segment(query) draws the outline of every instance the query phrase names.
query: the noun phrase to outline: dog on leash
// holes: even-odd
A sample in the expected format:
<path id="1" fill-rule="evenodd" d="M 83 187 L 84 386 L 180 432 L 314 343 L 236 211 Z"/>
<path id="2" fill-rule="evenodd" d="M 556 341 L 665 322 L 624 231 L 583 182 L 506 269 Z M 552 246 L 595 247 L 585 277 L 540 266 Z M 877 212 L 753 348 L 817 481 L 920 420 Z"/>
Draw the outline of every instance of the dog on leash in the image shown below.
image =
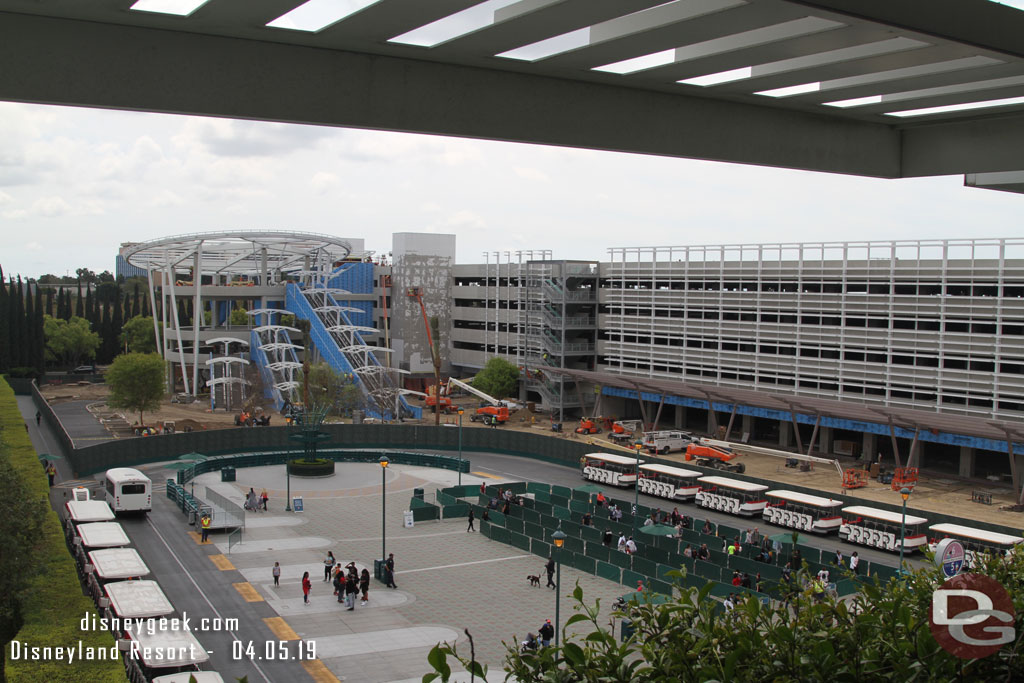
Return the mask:
<path id="1" fill-rule="evenodd" d="M 528 580 L 531 586 L 540 587 L 540 575 L 528 575 Z"/>

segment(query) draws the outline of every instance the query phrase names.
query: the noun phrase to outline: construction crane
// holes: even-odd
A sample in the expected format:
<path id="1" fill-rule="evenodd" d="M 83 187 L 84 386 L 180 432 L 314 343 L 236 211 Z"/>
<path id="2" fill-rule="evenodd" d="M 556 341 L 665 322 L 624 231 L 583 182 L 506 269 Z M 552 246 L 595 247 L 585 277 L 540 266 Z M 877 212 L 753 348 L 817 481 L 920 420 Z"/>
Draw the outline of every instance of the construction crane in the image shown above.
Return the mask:
<path id="1" fill-rule="evenodd" d="M 449 391 L 453 385 L 471 393 L 482 399 L 490 405 L 478 408 L 470 417 L 471 421 L 482 421 L 486 424 L 501 424 L 507 422 L 509 418 L 509 410 L 507 404 L 466 383 L 454 378 L 449 378 L 448 383 Z"/>
<path id="2" fill-rule="evenodd" d="M 431 331 L 433 327 L 435 334 L 438 329 L 438 323 L 436 317 L 429 321 L 428 320 L 423 299 L 423 289 L 419 287 L 408 287 L 406 290 L 406 296 L 417 300 L 420 306 L 426 331 L 428 343 L 430 349 L 435 378 L 435 388 L 434 395 L 438 400 L 441 395 L 440 391 L 441 387 L 440 378 L 441 362 L 439 348 L 434 342 L 434 336 Z M 436 426 L 440 424 L 440 408 L 435 400 L 435 408 L 434 410 Z"/>

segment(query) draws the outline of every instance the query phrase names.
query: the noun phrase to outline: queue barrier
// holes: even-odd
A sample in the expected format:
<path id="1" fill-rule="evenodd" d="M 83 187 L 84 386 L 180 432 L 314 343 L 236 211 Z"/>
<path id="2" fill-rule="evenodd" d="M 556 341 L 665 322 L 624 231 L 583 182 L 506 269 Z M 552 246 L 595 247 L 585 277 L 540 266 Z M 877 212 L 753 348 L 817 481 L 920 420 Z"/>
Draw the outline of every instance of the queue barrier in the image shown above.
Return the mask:
<path id="1" fill-rule="evenodd" d="M 531 541 L 530 551 L 534 554 L 544 558 L 550 557 L 552 552 L 552 546 L 539 538 L 532 536 Z"/>
<path id="2" fill-rule="evenodd" d="M 617 583 L 621 583 L 621 579 L 622 569 L 619 567 L 608 562 L 598 560 L 595 564 L 595 572 L 598 577 L 613 581 Z"/>

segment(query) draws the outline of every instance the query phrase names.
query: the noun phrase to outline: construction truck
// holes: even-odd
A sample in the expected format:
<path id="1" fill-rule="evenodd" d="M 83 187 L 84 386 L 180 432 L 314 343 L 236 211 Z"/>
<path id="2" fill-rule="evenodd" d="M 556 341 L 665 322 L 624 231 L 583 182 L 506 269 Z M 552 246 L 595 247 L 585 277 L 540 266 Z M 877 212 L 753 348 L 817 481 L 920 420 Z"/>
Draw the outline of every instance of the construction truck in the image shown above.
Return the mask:
<path id="1" fill-rule="evenodd" d="M 638 420 L 630 420 L 626 421 L 615 421 L 612 425 L 611 430 L 608 434 L 607 438 L 615 443 L 625 446 L 630 446 L 634 439 L 634 434 L 642 426 L 642 421 Z"/>
<path id="2" fill-rule="evenodd" d="M 720 445 L 712 445 L 698 441 L 694 441 L 687 446 L 685 460 L 694 461 L 697 465 L 742 474 L 745 470 L 745 464 L 731 461 L 740 456 L 730 448 Z"/>
<path id="3" fill-rule="evenodd" d="M 575 429 L 575 433 L 580 434 L 597 434 L 601 432 L 601 429 L 598 423 L 599 418 L 581 418 L 579 426 Z"/>
<path id="4" fill-rule="evenodd" d="M 686 451 L 689 446 L 694 440 L 692 433 L 678 430 L 663 430 L 663 431 L 644 432 L 641 442 L 644 448 L 651 454 L 665 454 L 671 451 Z"/>
<path id="5" fill-rule="evenodd" d="M 481 421 L 486 424 L 494 425 L 506 423 L 509 419 L 510 412 L 508 403 L 495 398 L 476 388 L 467 383 L 454 378 L 449 378 L 447 386 L 449 393 L 453 385 L 481 398 L 487 404 L 477 408 L 475 413 L 470 416 L 471 421 L 477 422 Z"/>

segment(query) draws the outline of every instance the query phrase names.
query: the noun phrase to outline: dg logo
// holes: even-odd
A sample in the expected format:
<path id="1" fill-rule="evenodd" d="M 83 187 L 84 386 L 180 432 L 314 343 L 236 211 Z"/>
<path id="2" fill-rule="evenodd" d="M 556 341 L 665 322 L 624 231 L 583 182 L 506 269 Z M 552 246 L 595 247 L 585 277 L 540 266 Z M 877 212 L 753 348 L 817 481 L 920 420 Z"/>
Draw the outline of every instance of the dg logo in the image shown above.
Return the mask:
<path id="1" fill-rule="evenodd" d="M 933 593 L 929 615 L 930 629 L 935 639 L 945 650 L 958 657 L 970 659 L 983 658 L 995 653 L 1004 645 L 1015 641 L 1015 613 L 1012 598 L 1000 583 L 984 575 L 970 573 L 957 576 L 947 581 Z"/>

